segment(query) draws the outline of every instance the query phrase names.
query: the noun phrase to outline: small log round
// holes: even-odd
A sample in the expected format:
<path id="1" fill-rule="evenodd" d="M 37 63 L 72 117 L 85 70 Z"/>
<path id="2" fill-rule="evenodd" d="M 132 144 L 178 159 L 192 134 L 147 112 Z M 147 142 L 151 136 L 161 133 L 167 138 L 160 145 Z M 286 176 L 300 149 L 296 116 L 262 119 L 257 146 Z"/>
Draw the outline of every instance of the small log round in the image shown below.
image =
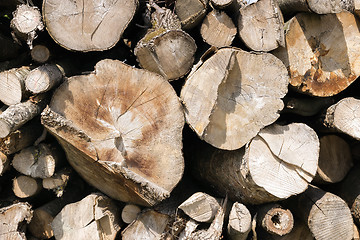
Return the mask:
<path id="1" fill-rule="evenodd" d="M 66 186 L 71 177 L 73 172 L 71 168 L 64 168 L 54 173 L 56 174 L 48 178 L 43 179 L 42 181 L 42 185 L 44 189 L 53 190 L 57 196 L 57 197 L 61 197 L 63 194 Z"/>
<path id="2" fill-rule="evenodd" d="M 121 214 L 121 218 L 123 222 L 129 224 L 133 222 L 137 217 L 141 211 L 141 208 L 139 206 L 132 204 L 126 204 L 124 208 L 122 210 Z"/>
<path id="3" fill-rule="evenodd" d="M 36 68 L 31 71 L 27 76 L 25 80 L 25 85 L 27 89 L 33 93 L 37 94 L 49 91 L 51 89 L 54 87 L 59 85 L 63 79 L 63 72 L 60 66 L 53 64 L 47 64 Z"/>
<path id="4" fill-rule="evenodd" d="M 181 22 L 182 29 L 191 29 L 198 25 L 203 19 L 206 15 L 207 10 L 208 0 L 179 0 L 175 1 L 175 7 L 174 7 L 176 15 L 178 16 Z"/>
<path id="5" fill-rule="evenodd" d="M 44 45 L 35 45 L 31 50 L 30 55 L 31 53 L 31 57 L 35 62 L 43 64 L 49 60 L 51 53 L 50 55 L 50 50 Z"/>
<path id="6" fill-rule="evenodd" d="M 251 226 L 252 218 L 250 213 L 246 206 L 240 203 L 236 202 L 235 202 L 232 207 L 230 212 L 228 225 L 227 229 L 227 233 L 230 239 L 233 240 L 246 240 L 250 231 L 251 231 Z"/>
<path id="7" fill-rule="evenodd" d="M 21 175 L 13 179 L 13 191 L 15 195 L 16 196 L 20 198 L 28 198 L 34 196 L 42 190 L 41 181 L 42 180 L 32 178 L 32 177 L 27 176 L 23 175 Z"/>

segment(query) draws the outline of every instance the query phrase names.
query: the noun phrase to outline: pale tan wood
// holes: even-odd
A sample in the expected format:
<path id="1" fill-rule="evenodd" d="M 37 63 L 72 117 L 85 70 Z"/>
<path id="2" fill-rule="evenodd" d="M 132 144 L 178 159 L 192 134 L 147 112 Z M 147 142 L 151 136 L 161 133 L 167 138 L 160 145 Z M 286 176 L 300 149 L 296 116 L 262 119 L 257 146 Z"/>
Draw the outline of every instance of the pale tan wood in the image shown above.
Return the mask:
<path id="1" fill-rule="evenodd" d="M 238 149 L 243 146 L 255 136 L 264 127 L 274 122 L 279 116 L 279 112 L 283 107 L 283 103 L 280 99 L 287 93 L 288 79 L 288 75 L 286 69 L 280 60 L 268 53 L 263 53 L 259 54 L 246 52 L 239 49 L 231 48 L 222 48 L 207 60 L 198 68 L 189 75 L 181 91 L 181 99 L 185 107 L 185 115 L 188 123 L 201 139 L 218 148 L 230 150 Z"/>
<path id="2" fill-rule="evenodd" d="M 93 1 L 89 0 L 79 1 L 63 0 L 65 1 L 49 0 L 43 1 L 42 11 L 44 22 L 51 37 L 64 48 L 73 50 L 86 52 L 91 51 L 100 51 L 109 49 L 117 43 L 134 15 L 138 4 L 138 0 L 128 0 L 112 1 L 108 0 L 102 1 Z"/>
<path id="3" fill-rule="evenodd" d="M 123 230 L 121 234 L 123 240 L 134 240 L 143 239 L 152 240 L 156 240 L 160 239 L 168 224 L 170 220 L 169 216 L 165 214 L 159 213 L 153 210 L 148 210 L 141 213 L 135 221 L 131 223 L 128 227 Z"/>
<path id="4" fill-rule="evenodd" d="M 71 168 L 64 168 L 54 173 L 54 175 L 48 178 L 43 179 L 42 181 L 42 185 L 44 189 L 53 190 L 57 197 L 61 197 L 63 194 L 68 182 L 70 179 L 72 175 L 73 171 Z"/>
<path id="5" fill-rule="evenodd" d="M 319 184 L 330 183 L 334 183 L 342 181 L 353 165 L 353 163 L 350 146 L 345 140 L 340 137 L 336 135 L 327 135 L 320 138 L 320 152 L 319 157 L 317 174 L 314 179 L 314 182 Z"/>
<path id="6" fill-rule="evenodd" d="M 5 153 L 0 152 L 0 176 L 2 176 L 8 169 L 9 171 L 10 165 L 10 160 L 7 155 L 3 154 Z"/>
<path id="7" fill-rule="evenodd" d="M 295 203 L 291 209 L 293 213 L 300 217 L 308 226 L 315 239 L 320 240 L 338 239 L 351 240 L 353 236 L 353 221 L 350 210 L 347 205 L 346 202 L 339 197 L 329 192 L 326 192 L 314 186 L 310 186 L 305 192 L 294 199 Z"/>
<path id="8" fill-rule="evenodd" d="M 42 189 L 41 182 L 41 180 L 33 178 L 28 176 L 22 175 L 19 176 L 13 179 L 13 191 L 15 195 L 16 196 L 20 198 L 27 198 L 32 197 L 39 193 Z"/>
<path id="9" fill-rule="evenodd" d="M 72 77 L 57 89 L 48 108 L 42 112 L 42 122 L 51 134 L 55 135 L 67 154 L 68 160 L 74 169 L 88 182 L 115 199 L 142 205 L 153 205 L 167 198 L 172 190 L 181 179 L 184 168 L 184 163 L 182 153 L 182 129 L 184 125 L 183 111 L 175 91 L 165 79 L 148 71 L 137 69 L 115 60 L 102 60 L 97 64 L 92 74 Z"/>
<path id="10" fill-rule="evenodd" d="M 195 221 L 196 220 L 191 219 L 190 220 L 186 222 L 184 230 L 181 232 L 178 239 L 181 240 L 187 240 L 191 239 L 191 236 L 196 229 L 199 224 Z"/>
<path id="11" fill-rule="evenodd" d="M 194 56 L 196 49 L 195 40 L 187 33 L 181 30 L 181 23 L 177 16 L 169 9 L 159 7 L 154 3 L 151 5 L 156 9 L 151 15 L 151 20 L 153 24 L 152 28 L 148 30 L 146 34 L 137 44 L 134 50 L 134 52 L 141 67 L 148 70 L 159 74 L 169 80 L 175 80 L 183 76 L 190 71 L 191 68 L 194 61 Z"/>
<path id="12" fill-rule="evenodd" d="M 230 17 L 226 13 L 225 11 L 220 11 L 214 10 L 208 13 L 202 23 L 200 31 L 202 37 L 204 41 L 210 45 L 220 48 L 221 47 L 231 46 L 237 32 L 237 29 Z"/>
<path id="13" fill-rule="evenodd" d="M 30 68 L 26 66 L 24 67 L 18 68 L 14 68 L 6 71 L 0 72 L 0 99 L 4 104 L 9 105 L 13 105 L 19 103 L 24 99 L 26 95 L 25 80 L 26 76 L 30 73 Z"/>
<path id="14" fill-rule="evenodd" d="M 26 240 L 25 232 L 26 230 L 26 223 L 29 223 L 32 217 L 33 213 L 30 204 L 24 202 L 20 202 L 0 209 L 0 238 L 3 240 Z"/>
<path id="15" fill-rule="evenodd" d="M 224 9 L 228 7 L 233 4 L 233 1 L 235 0 L 210 0 L 211 3 L 213 7 L 215 7 L 217 9 Z"/>
<path id="16" fill-rule="evenodd" d="M 285 46 L 284 31 L 284 27 L 283 29 L 284 22 L 282 14 L 276 0 L 262 0 L 255 3 L 240 9 L 240 13 L 238 17 L 238 31 L 240 37 L 249 48 L 255 51 L 270 51 L 275 49 L 281 46 Z"/>
<path id="17" fill-rule="evenodd" d="M 33 93 L 37 94 L 49 91 L 51 89 L 59 85 L 62 81 L 64 76 L 64 72 L 63 72 L 61 67 L 55 64 L 45 64 L 34 69 L 28 74 L 25 80 L 25 85 L 28 90 Z"/>
<path id="18" fill-rule="evenodd" d="M 355 0 L 301 0 L 277 0 L 282 11 L 286 14 L 291 14 L 295 12 L 303 12 L 301 11 L 313 12 L 317 14 L 339 13 L 343 11 L 353 11 L 355 6 L 354 1 Z"/>
<path id="19" fill-rule="evenodd" d="M 44 25 L 42 21 L 40 10 L 36 7 L 28 4 L 22 4 L 18 5 L 15 12 L 13 12 L 13 17 L 11 21 L 11 26 L 15 33 L 20 38 L 24 37 L 30 49 L 34 46 L 32 45 L 33 41 L 37 36 L 37 31 L 41 31 L 44 29 Z"/>
<path id="20" fill-rule="evenodd" d="M 207 10 L 208 2 L 207 0 L 179 0 L 175 1 L 175 7 L 174 7 L 176 15 L 179 17 L 183 29 L 191 29 L 200 24 L 203 19 L 206 15 Z"/>
<path id="21" fill-rule="evenodd" d="M 301 123 L 294 123 L 282 126 L 274 124 L 261 130 L 257 136 L 253 138 L 249 144 L 244 148 L 234 151 L 225 151 L 212 148 L 203 149 L 194 160 L 193 170 L 198 178 L 205 181 L 215 188 L 215 190 L 223 195 L 228 194 L 229 198 L 234 201 L 239 201 L 245 204 L 260 204 L 287 198 L 305 191 L 315 175 L 317 167 L 319 152 L 319 141 L 315 131 L 306 125 Z"/>
<path id="22" fill-rule="evenodd" d="M 14 155 L 12 162 L 12 166 L 19 172 L 25 175 L 30 176 L 34 178 L 41 178 L 43 179 L 48 178 L 54 175 L 56 167 L 60 164 L 61 161 L 66 161 L 63 159 L 62 153 L 57 149 L 55 147 L 48 144 L 41 143 L 37 146 L 33 146 L 26 148 L 22 150 L 18 153 Z"/>
<path id="23" fill-rule="evenodd" d="M 81 240 L 86 240 L 90 239 L 99 240 L 114 240 L 118 231 L 120 230 L 120 216 L 118 207 L 113 200 L 99 193 L 93 193 L 84 198 L 80 201 L 66 205 L 54 219 L 51 224 L 54 234 L 55 239 L 60 240 L 72 240 L 76 239 Z"/>
<path id="24" fill-rule="evenodd" d="M 128 224 L 132 223 L 136 219 L 138 215 L 141 211 L 141 208 L 139 206 L 132 204 L 126 204 L 122 210 L 121 214 L 121 218 L 123 222 Z"/>
<path id="25" fill-rule="evenodd" d="M 276 203 L 270 203 L 260 206 L 257 210 L 257 225 L 260 229 L 258 234 L 264 232 L 262 236 L 265 240 L 269 235 L 271 236 L 283 236 L 290 233 L 293 229 L 294 224 L 294 220 L 291 210 L 287 209 Z"/>
<path id="26" fill-rule="evenodd" d="M 50 51 L 45 45 L 39 45 L 41 44 L 37 45 L 36 45 L 32 48 L 30 53 L 31 55 L 32 60 L 38 63 L 44 63 L 48 61 L 50 57 L 51 56 Z"/>
<path id="27" fill-rule="evenodd" d="M 227 233 L 229 237 L 229 239 L 234 240 L 246 240 L 251 230 L 251 226 L 252 218 L 251 214 L 246 206 L 238 202 L 235 202 L 232 206 L 229 217 L 229 220 L 227 228 Z"/>
<path id="28" fill-rule="evenodd" d="M 213 220 L 217 212 L 220 207 L 220 205 L 217 200 L 213 197 L 205 193 L 201 192 L 196 192 L 198 193 L 195 193 L 191 196 L 178 207 L 180 209 L 191 218 L 197 221 L 198 222 L 206 222 L 211 223 Z"/>
<path id="29" fill-rule="evenodd" d="M 291 77 L 290 83 L 296 90 L 310 95 L 322 97 L 332 96 L 346 89 L 360 74 L 360 59 L 358 55 L 360 51 L 360 32 L 358 28 L 359 20 L 352 14 L 348 12 L 342 12 L 337 14 L 320 15 L 307 13 L 302 13 L 295 16 L 287 23 L 286 40 L 286 48 L 280 48 L 274 51 L 274 54 L 282 60 L 288 69 Z"/>
<path id="30" fill-rule="evenodd" d="M 327 127 L 346 134 L 360 141 L 360 117 L 359 119 L 360 113 L 360 100 L 356 99 L 352 97 L 348 97 L 343 99 L 331 106 L 326 110 L 325 116 L 323 120 L 323 124 Z"/>
<path id="31" fill-rule="evenodd" d="M 48 102 L 47 95 L 40 95 L 25 101 L 27 102 L 21 102 L 17 104 L 9 106 L 5 111 L 0 114 L 0 138 L 5 138 L 11 133 L 18 129 L 26 123 L 35 117 L 38 116 L 45 107 Z"/>

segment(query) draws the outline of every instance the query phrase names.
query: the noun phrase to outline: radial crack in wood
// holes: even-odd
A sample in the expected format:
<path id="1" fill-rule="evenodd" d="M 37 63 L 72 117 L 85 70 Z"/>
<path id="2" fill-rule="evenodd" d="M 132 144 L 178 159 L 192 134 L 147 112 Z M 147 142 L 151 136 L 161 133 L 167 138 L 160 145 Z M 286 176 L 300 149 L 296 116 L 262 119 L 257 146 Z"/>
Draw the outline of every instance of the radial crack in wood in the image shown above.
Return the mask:
<path id="1" fill-rule="evenodd" d="M 76 76 L 72 77 L 58 88 L 54 95 L 49 108 L 42 113 L 42 122 L 46 127 L 58 140 L 63 147 L 72 166 L 85 180 L 113 198 L 119 200 L 148 206 L 156 204 L 166 198 L 181 179 L 184 168 L 182 152 L 182 130 L 184 123 L 184 118 L 182 108 L 174 90 L 168 82 L 160 76 L 147 71 L 134 68 L 115 60 L 102 60 L 95 67 L 95 72 L 88 75 Z"/>

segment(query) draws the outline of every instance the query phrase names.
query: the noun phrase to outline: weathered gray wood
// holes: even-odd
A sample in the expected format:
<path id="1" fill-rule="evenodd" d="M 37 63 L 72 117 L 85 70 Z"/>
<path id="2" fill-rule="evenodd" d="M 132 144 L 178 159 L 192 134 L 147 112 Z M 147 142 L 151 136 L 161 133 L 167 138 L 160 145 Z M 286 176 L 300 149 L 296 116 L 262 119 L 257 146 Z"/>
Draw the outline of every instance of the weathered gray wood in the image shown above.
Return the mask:
<path id="1" fill-rule="evenodd" d="M 48 61 L 51 55 L 50 50 L 44 45 L 35 45 L 31 50 L 31 52 L 30 52 L 32 60 L 38 63 L 44 63 Z"/>
<path id="2" fill-rule="evenodd" d="M 16 196 L 20 198 L 29 198 L 34 196 L 39 193 L 42 189 L 41 181 L 40 179 L 36 179 L 25 175 L 21 175 L 13 179 L 13 191 L 15 195 Z"/>
<path id="3" fill-rule="evenodd" d="M 179 17 L 183 29 L 189 29 L 193 28 L 199 24 L 203 19 L 206 15 L 208 2 L 207 0 L 178 0 L 176 1 L 175 2 L 175 12 L 178 17 Z"/>
<path id="4" fill-rule="evenodd" d="M 45 64 L 34 69 L 28 74 L 25 80 L 25 85 L 27 89 L 33 93 L 37 94 L 49 91 L 51 89 L 57 86 L 62 82 L 64 75 L 63 69 L 59 65 L 53 64 Z"/>
<path id="5" fill-rule="evenodd" d="M 136 219 L 138 215 L 141 211 L 141 208 L 139 206 L 132 204 L 126 204 L 122 210 L 121 214 L 121 218 L 123 222 L 128 224 L 132 223 Z"/>
<path id="6" fill-rule="evenodd" d="M 252 216 L 246 206 L 238 202 L 235 202 L 232 207 L 230 212 L 228 225 L 227 228 L 227 233 L 229 237 L 229 239 L 234 240 L 246 240 L 251 229 Z"/>

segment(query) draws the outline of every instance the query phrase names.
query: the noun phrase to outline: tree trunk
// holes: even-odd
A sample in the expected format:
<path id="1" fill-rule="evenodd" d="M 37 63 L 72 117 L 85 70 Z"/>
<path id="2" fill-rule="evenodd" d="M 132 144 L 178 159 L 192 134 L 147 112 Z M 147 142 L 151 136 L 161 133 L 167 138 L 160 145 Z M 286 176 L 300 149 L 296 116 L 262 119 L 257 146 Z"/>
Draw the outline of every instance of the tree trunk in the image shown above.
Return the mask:
<path id="1" fill-rule="evenodd" d="M 251 231 L 251 225 L 252 217 L 249 211 L 246 207 L 246 206 L 240 203 L 236 202 L 235 202 L 232 207 L 230 212 L 228 225 L 227 228 L 227 233 L 229 237 L 230 240 L 246 240 L 250 231 Z"/>
<path id="2" fill-rule="evenodd" d="M 277 4 L 276 0 L 262 0 L 255 3 L 240 9 L 240 13 L 238 17 L 238 29 L 240 38 L 243 40 L 247 47 L 255 51 L 270 51 L 275 49 L 281 46 L 285 46 L 284 31 L 283 27 L 284 23 L 283 17 L 279 7 Z"/>
<path id="3" fill-rule="evenodd" d="M 35 94 L 46 92 L 53 88 L 57 86 L 61 83 L 63 79 L 64 73 L 61 67 L 61 66 L 54 64 L 47 64 L 36 68 L 31 71 L 27 76 L 25 80 L 25 85 L 28 90 Z"/>
<path id="4" fill-rule="evenodd" d="M 5 104 L 10 106 L 19 103 L 28 95 L 26 92 L 25 85 L 25 81 L 26 77 L 30 72 L 30 68 L 28 67 L 23 67 L 19 68 L 16 68 L 1 72 L 0 73 L 0 100 Z"/>
<path id="5" fill-rule="evenodd" d="M 117 43 L 134 15 L 138 4 L 138 0 L 130 0 L 112 1 L 108 0 L 102 1 L 94 1 L 88 0 L 78 1 L 66 0 L 62 1 L 52 0 L 43 1 L 42 11 L 44 22 L 51 37 L 59 44 L 66 49 L 85 52 L 92 51 L 100 51 L 109 49 Z"/>
<path id="6" fill-rule="evenodd" d="M 192 66 L 194 61 L 194 56 L 196 49 L 195 40 L 187 33 L 181 30 L 181 25 L 180 21 L 177 17 L 171 10 L 158 7 L 155 3 L 152 5 L 156 10 L 151 16 L 151 20 L 154 24 L 152 28 L 148 30 L 147 34 L 139 41 L 134 50 L 134 52 L 142 68 L 155 72 L 170 80 L 175 80 L 183 76 L 188 73 Z"/>
<path id="7" fill-rule="evenodd" d="M 126 204 L 124 208 L 122 210 L 121 214 L 121 218 L 124 223 L 129 224 L 136 220 L 136 219 L 141 211 L 141 209 L 139 206 L 132 204 Z"/>
<path id="8" fill-rule="evenodd" d="M 297 91 L 314 96 L 325 97 L 334 95 L 346 89 L 360 74 L 360 60 L 359 56 L 360 48 L 360 31 L 357 27 L 360 23 L 355 16 L 348 12 L 343 12 L 336 14 L 321 15 L 306 13 L 298 14 L 287 23 L 286 40 L 286 48 L 279 48 L 273 53 L 282 60 L 288 69 L 291 78 L 290 83 Z"/>
<path id="9" fill-rule="evenodd" d="M 183 29 L 189 29 L 193 28 L 199 24 L 203 19 L 206 15 L 207 10 L 208 0 L 178 0 L 176 1 L 175 2 L 175 12 L 176 14 L 179 18 L 181 22 L 181 25 Z"/>
<path id="10" fill-rule="evenodd" d="M 345 177 L 353 165 L 353 161 L 349 144 L 341 138 L 335 135 L 327 135 L 320 138 L 320 150 L 317 173 L 314 179 L 314 182 L 319 184 L 330 183 L 334 183 L 342 181 Z"/>
<path id="11" fill-rule="evenodd" d="M 42 189 L 41 181 L 40 179 L 36 179 L 28 176 L 22 175 L 19 176 L 13 179 L 13 191 L 15 195 L 16 196 L 20 198 L 29 198 L 34 196 L 39 193 Z"/>
<path id="12" fill-rule="evenodd" d="M 205 42 L 212 46 L 214 46 L 219 48 L 229 46 L 231 45 L 234 39 L 237 32 L 236 27 L 231 19 L 224 11 L 220 11 L 214 10 L 207 14 L 207 15 L 203 21 L 200 31 L 202 37 Z"/>
<path id="13" fill-rule="evenodd" d="M 120 218 L 118 209 L 114 201 L 100 193 L 93 193 L 84 198 L 80 201 L 66 205 L 54 219 L 51 224 L 54 234 L 55 239 L 60 240 L 88 239 L 101 240 L 114 240 L 118 231 L 120 230 Z"/>
<path id="14" fill-rule="evenodd" d="M 197 133 L 199 137 L 215 147 L 228 150 L 232 150 L 240 148 L 253 138 L 262 128 L 274 122 L 279 116 L 278 111 L 283 108 L 283 103 L 280 99 L 287 93 L 288 79 L 288 75 L 286 69 L 280 60 L 270 54 L 266 53 L 259 54 L 246 52 L 238 49 L 228 48 L 224 48 L 219 50 L 207 60 L 194 72 L 189 75 L 181 92 L 181 98 L 185 108 L 185 113 L 186 119 L 192 129 Z M 257 112 L 252 110 L 257 108 Z"/>
<path id="15" fill-rule="evenodd" d="M 313 186 L 309 186 L 309 188 L 302 194 L 297 197 L 292 204 L 292 212 L 298 216 L 307 224 L 315 239 L 320 240 L 340 239 L 345 240 L 351 240 L 353 236 L 353 221 L 350 210 L 344 200 L 337 196 Z"/>
<path id="16" fill-rule="evenodd" d="M 223 195 L 228 194 L 229 198 L 234 201 L 239 201 L 245 204 L 260 204 L 287 198 L 305 191 L 315 175 L 319 153 L 319 141 L 315 132 L 303 123 L 294 123 L 286 126 L 273 125 L 263 129 L 246 147 L 235 151 L 228 151 L 218 150 L 213 148 L 202 151 L 192 160 L 195 161 L 193 168 L 194 173 L 199 179 L 211 184 L 217 191 Z"/>
<path id="17" fill-rule="evenodd" d="M 147 206 L 156 204 L 166 198 L 182 177 L 184 166 L 182 154 L 182 130 L 184 123 L 184 118 L 181 106 L 175 92 L 169 83 L 159 75 L 133 68 L 119 61 L 109 60 L 102 60 L 95 66 L 95 72 L 88 75 L 74 76 L 58 88 L 48 108 L 42 113 L 42 122 L 51 134 L 55 136 L 65 150 L 68 160 L 74 169 L 87 181 L 111 197 L 118 200 Z"/>
<path id="18" fill-rule="evenodd" d="M 1 208 L 0 211 L 0 238 L 3 240 L 26 240 L 25 232 L 26 230 L 26 223 L 29 223 L 32 217 L 33 213 L 31 206 L 27 203 L 20 202 L 7 207 Z"/>

